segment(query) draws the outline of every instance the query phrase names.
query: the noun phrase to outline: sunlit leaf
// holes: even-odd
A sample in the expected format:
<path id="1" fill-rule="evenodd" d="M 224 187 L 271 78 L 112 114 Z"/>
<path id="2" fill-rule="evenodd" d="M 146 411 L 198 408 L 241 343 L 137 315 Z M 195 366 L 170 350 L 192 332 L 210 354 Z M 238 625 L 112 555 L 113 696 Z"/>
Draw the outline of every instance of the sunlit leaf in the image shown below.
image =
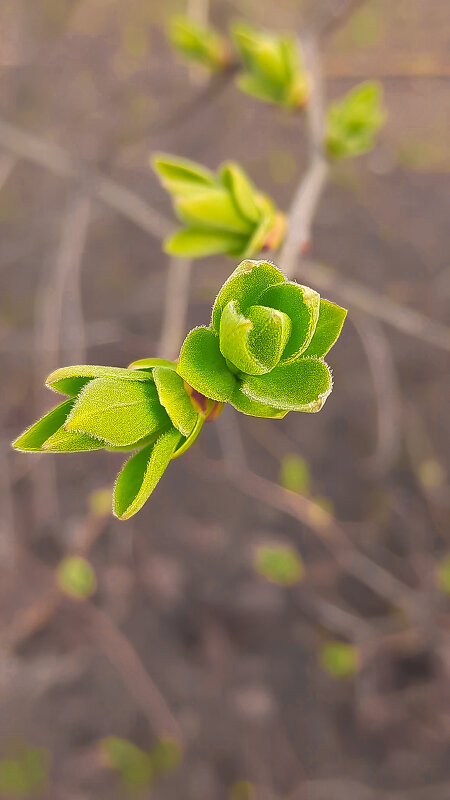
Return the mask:
<path id="1" fill-rule="evenodd" d="M 71 398 L 50 411 L 39 420 L 31 426 L 20 436 L 12 443 L 14 448 L 23 452 L 40 452 L 43 445 L 49 437 L 56 433 L 65 422 L 74 404 L 74 399 Z"/>
<path id="2" fill-rule="evenodd" d="M 309 344 L 303 355 L 322 357 L 326 355 L 334 344 L 339 336 L 347 314 L 347 310 L 325 299 L 321 299 L 320 304 L 319 317 L 313 335 Z"/>
<path id="3" fill-rule="evenodd" d="M 129 459 L 118 476 L 114 489 L 113 509 L 116 516 L 122 520 L 128 519 L 140 510 L 151 494 L 164 473 L 181 438 L 181 434 L 176 429 L 171 428 L 160 436 L 154 444 L 143 449 Z"/>
<path id="4" fill-rule="evenodd" d="M 127 369 L 114 367 L 86 365 L 76 365 L 61 368 L 56 370 L 49 375 L 46 381 L 46 385 L 50 388 L 60 393 L 73 396 L 77 395 L 84 386 L 91 380 L 95 378 L 103 377 L 119 378 L 125 380 L 140 381 L 151 380 L 150 376 L 143 374 L 140 375 Z"/>
<path id="5" fill-rule="evenodd" d="M 174 426 L 185 436 L 189 436 L 197 420 L 197 414 L 185 389 L 183 380 L 175 371 L 162 367 L 156 367 L 153 371 L 153 375 L 160 401 L 167 412 Z"/>
<path id="6" fill-rule="evenodd" d="M 186 338 L 181 350 L 177 370 L 178 374 L 191 386 L 197 391 L 214 400 L 225 402 L 231 398 L 236 384 L 236 379 L 229 369 L 219 347 L 219 338 L 208 328 L 200 327 L 191 331 Z"/>
<path id="7" fill-rule="evenodd" d="M 134 443 L 158 430 L 170 426 L 170 420 L 160 403 L 153 381 L 136 381 L 108 378 L 95 378 L 83 388 L 74 405 L 65 425 L 67 431 L 83 432 L 99 438 L 113 446 L 126 446 Z M 141 371 L 129 371 L 136 375 L 145 375 Z"/>
<path id="8" fill-rule="evenodd" d="M 325 362 L 312 358 L 300 358 L 299 360 L 286 364 L 281 364 L 265 375 L 259 376 L 246 376 L 242 383 L 242 392 L 252 399 L 281 409 L 313 413 L 319 411 L 323 406 L 332 388 L 332 380 L 330 371 Z"/>

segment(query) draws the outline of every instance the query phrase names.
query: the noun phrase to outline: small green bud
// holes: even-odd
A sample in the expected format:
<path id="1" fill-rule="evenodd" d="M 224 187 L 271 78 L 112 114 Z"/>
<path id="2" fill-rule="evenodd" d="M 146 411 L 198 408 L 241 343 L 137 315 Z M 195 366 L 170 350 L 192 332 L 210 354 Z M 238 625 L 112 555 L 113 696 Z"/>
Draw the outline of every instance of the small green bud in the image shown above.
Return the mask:
<path id="1" fill-rule="evenodd" d="M 334 677 L 340 679 L 353 677 L 357 672 L 359 665 L 359 654 L 357 649 L 353 646 L 344 642 L 334 641 L 329 641 L 322 646 L 320 653 L 320 662 L 325 671 Z"/>
<path id="2" fill-rule="evenodd" d="M 97 581 L 94 569 L 86 559 L 78 556 L 70 556 L 63 559 L 59 564 L 56 571 L 57 583 L 61 590 L 72 597 L 80 599 L 85 599 L 91 596 L 96 591 Z"/>
<path id="3" fill-rule="evenodd" d="M 386 112 L 383 106 L 383 99 L 382 86 L 376 81 L 368 81 L 359 85 L 349 92 L 345 97 L 331 105 L 328 111 L 325 147 L 330 158 L 335 159 L 354 157 L 367 152 L 373 148 L 376 135 L 386 120 Z"/>
<path id="4" fill-rule="evenodd" d="M 292 586 L 298 583 L 302 580 L 304 573 L 304 569 L 303 562 L 300 555 L 296 549 L 289 545 L 275 544 L 260 545 L 257 550 L 255 560 L 255 570 L 272 582 L 284 586 Z"/>

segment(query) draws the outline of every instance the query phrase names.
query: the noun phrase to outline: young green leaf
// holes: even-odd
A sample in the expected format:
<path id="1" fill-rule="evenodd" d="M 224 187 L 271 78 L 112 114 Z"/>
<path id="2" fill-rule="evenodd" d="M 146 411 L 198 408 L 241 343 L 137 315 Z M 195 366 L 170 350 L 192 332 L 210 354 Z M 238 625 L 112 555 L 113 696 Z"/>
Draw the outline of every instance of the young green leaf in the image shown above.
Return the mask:
<path id="1" fill-rule="evenodd" d="M 167 154 L 161 153 L 152 155 L 151 164 L 158 176 L 164 188 L 170 193 L 176 195 L 181 195 L 209 187 L 218 187 L 218 182 L 215 176 L 211 171 L 199 164 L 190 160 Z"/>
<path id="2" fill-rule="evenodd" d="M 224 254 L 231 255 L 237 253 L 241 253 L 246 247 L 247 239 L 245 236 L 224 231 L 188 228 L 184 228 L 176 232 L 164 241 L 164 250 L 167 254 L 187 258 L 201 258 L 216 254 Z"/>
<path id="3" fill-rule="evenodd" d="M 57 582 L 61 590 L 72 597 L 80 599 L 84 599 L 89 597 L 96 591 L 97 583 L 96 575 L 92 566 L 86 559 L 79 556 L 68 556 L 61 561 L 58 566 L 56 572 Z"/>
<path id="4" fill-rule="evenodd" d="M 101 745 L 102 749 L 107 765 L 118 772 L 120 776 L 122 785 L 127 792 L 145 789 L 153 778 L 153 768 L 150 755 L 142 750 L 131 742 L 121 738 L 113 736 L 109 736 L 102 740 Z"/>
<path id="5" fill-rule="evenodd" d="M 325 643 L 321 649 L 320 656 L 320 661 L 324 669 L 335 678 L 341 679 L 353 677 L 358 670 L 359 662 L 359 656 L 358 651 L 353 645 L 338 641 L 330 641 Z"/>
<path id="6" fill-rule="evenodd" d="M 252 223 L 260 222 L 261 212 L 255 201 L 255 196 L 256 190 L 245 173 L 236 162 L 228 162 L 222 166 L 220 173 L 223 185 L 228 189 L 232 196 L 235 203 L 242 215 Z"/>
<path id="7" fill-rule="evenodd" d="M 289 454 L 282 459 L 280 471 L 280 484 L 290 491 L 302 494 L 308 494 L 310 486 L 310 473 L 308 465 L 304 459 L 295 454 Z"/>
<path id="8" fill-rule="evenodd" d="M 199 327 L 191 331 L 186 338 L 181 350 L 177 370 L 178 374 L 191 386 L 197 391 L 213 400 L 227 402 L 232 396 L 236 383 L 236 379 L 229 369 L 219 347 L 219 339 L 209 328 Z"/>
<path id="9" fill-rule="evenodd" d="M 343 98 L 332 105 L 328 112 L 325 146 L 330 158 L 344 158 L 357 156 L 370 150 L 374 146 L 376 134 L 385 122 L 386 114 L 383 104 L 382 86 L 377 81 L 367 81 L 354 88 Z"/>
<path id="10" fill-rule="evenodd" d="M 303 355 L 321 357 L 325 356 L 333 346 L 339 336 L 347 314 L 347 310 L 325 299 L 321 299 L 320 304 L 319 317 L 313 335 L 309 344 Z"/>
<path id="11" fill-rule="evenodd" d="M 247 415 L 264 418 L 272 418 L 281 419 L 285 417 L 288 412 L 287 410 L 282 410 L 250 399 L 250 398 L 243 394 L 239 386 L 237 386 L 229 402 L 235 408 L 239 411 Z"/>
<path id="12" fill-rule="evenodd" d="M 56 370 L 49 375 L 46 381 L 46 386 L 60 393 L 72 396 L 77 395 L 86 384 L 95 378 L 104 377 L 119 378 L 125 380 L 140 381 L 151 380 L 151 376 L 132 372 L 128 369 L 104 366 L 82 365 L 77 365 L 60 368 Z"/>
<path id="13" fill-rule="evenodd" d="M 167 412 L 173 424 L 180 432 L 184 436 L 188 437 L 196 423 L 198 416 L 185 389 L 183 380 L 175 371 L 162 367 L 156 367 L 153 371 L 153 375 L 160 401 Z"/>
<path id="14" fill-rule="evenodd" d="M 220 329 L 220 321 L 223 310 L 230 300 L 237 300 L 243 315 L 249 307 L 256 304 L 263 293 L 271 285 L 286 281 L 283 275 L 272 262 L 251 260 L 247 259 L 241 262 L 221 288 L 213 306 L 212 317 L 212 326 L 214 331 L 218 333 Z"/>
<path id="15" fill-rule="evenodd" d="M 292 328 L 291 335 L 282 355 L 282 362 L 294 360 L 308 347 L 319 317 L 320 294 L 306 286 L 302 286 L 293 282 L 284 282 L 275 285 L 266 290 L 261 296 L 259 302 L 285 313 L 290 319 Z"/>
<path id="16" fill-rule="evenodd" d="M 122 520 L 128 519 L 140 510 L 151 494 L 165 471 L 181 438 L 181 434 L 175 428 L 170 428 L 152 445 L 143 449 L 129 459 L 118 476 L 114 489 L 113 507 L 115 515 Z"/>
<path id="17" fill-rule="evenodd" d="M 177 15 L 171 18 L 168 30 L 169 39 L 172 45 L 186 58 L 202 65 L 213 71 L 217 71 L 224 68 L 228 60 L 228 49 L 225 41 L 222 36 L 210 26 L 199 25 L 188 17 L 183 15 Z"/>
<path id="18" fill-rule="evenodd" d="M 64 424 L 44 442 L 42 446 L 42 451 L 45 452 L 59 453 L 66 452 L 94 451 L 105 447 L 105 442 L 84 433 L 66 431 Z"/>
<path id="19" fill-rule="evenodd" d="M 170 425 L 169 417 L 160 404 L 154 381 L 137 381 L 109 378 L 95 378 L 82 389 L 65 424 L 66 431 L 75 431 L 82 432 L 101 439 L 114 447 L 130 445 L 147 436 Z M 141 372 L 129 370 L 134 375 L 145 375 Z"/>
<path id="20" fill-rule="evenodd" d="M 43 444 L 54 434 L 55 434 L 66 421 L 68 415 L 73 407 L 74 400 L 72 397 L 50 411 L 39 420 L 31 426 L 20 436 L 14 441 L 12 446 L 16 449 L 25 452 L 41 452 Z"/>
<path id="21" fill-rule="evenodd" d="M 304 568 L 300 553 L 292 546 L 275 543 L 260 546 L 257 550 L 255 561 L 255 567 L 257 571 L 271 582 L 284 586 L 292 586 L 298 584 L 301 580 L 304 574 Z"/>
<path id="22" fill-rule="evenodd" d="M 206 189 L 205 191 L 176 198 L 174 205 L 176 214 L 187 226 L 199 229 L 207 229 L 220 230 L 236 234 L 247 235 L 252 231 L 252 223 L 244 216 L 237 209 L 229 192 L 224 189 Z"/>
<path id="23" fill-rule="evenodd" d="M 252 399 L 281 409 L 313 413 L 319 411 L 323 406 L 332 388 L 332 380 L 331 373 L 327 365 L 321 360 L 308 357 L 287 364 L 279 365 L 266 375 L 258 376 L 245 376 L 241 386 L 242 392 Z"/>

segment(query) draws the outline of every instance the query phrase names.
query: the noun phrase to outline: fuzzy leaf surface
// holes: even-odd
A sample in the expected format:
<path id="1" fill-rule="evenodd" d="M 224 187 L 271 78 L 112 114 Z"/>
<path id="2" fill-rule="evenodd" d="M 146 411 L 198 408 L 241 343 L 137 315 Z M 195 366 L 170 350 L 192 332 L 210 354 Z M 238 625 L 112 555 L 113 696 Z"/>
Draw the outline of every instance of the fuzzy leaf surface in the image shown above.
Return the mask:
<path id="1" fill-rule="evenodd" d="M 153 371 L 153 375 L 160 401 L 167 412 L 173 424 L 182 435 L 188 437 L 195 425 L 198 416 L 184 387 L 183 379 L 173 370 L 163 367 L 156 367 Z"/>
<path id="2" fill-rule="evenodd" d="M 291 335 L 283 354 L 283 361 L 293 360 L 305 350 L 313 334 L 319 315 L 320 296 L 316 291 L 293 282 L 284 282 L 268 288 L 260 297 L 261 303 L 284 312 L 290 318 L 292 325 Z"/>
<path id="3" fill-rule="evenodd" d="M 40 452 L 44 443 L 51 436 L 64 424 L 74 404 L 74 398 L 65 401 L 46 414 L 30 427 L 13 442 L 14 448 L 23 452 Z"/>
<path id="4" fill-rule="evenodd" d="M 347 314 L 347 310 L 325 299 L 320 299 L 320 305 L 319 318 L 312 338 L 307 348 L 304 353 L 305 356 L 311 356 L 324 357 L 335 343 L 339 336 Z"/>
<path id="5" fill-rule="evenodd" d="M 180 432 L 172 428 L 160 436 L 158 440 L 152 445 L 143 449 L 129 459 L 124 466 L 117 479 L 114 490 L 113 504 L 114 514 L 120 519 L 124 520 L 129 518 L 140 510 L 151 494 L 165 471 L 181 438 Z"/>
<path id="6" fill-rule="evenodd" d="M 313 358 L 301 358 L 296 361 L 278 366 L 266 375 L 246 377 L 242 384 L 241 391 L 251 399 L 285 410 L 315 413 L 321 409 L 332 388 L 332 380 L 329 368 L 323 361 Z"/>
<path id="7" fill-rule="evenodd" d="M 177 370 L 178 374 L 194 389 L 207 397 L 217 401 L 226 402 L 231 398 L 236 384 L 236 379 L 227 366 L 225 359 L 220 351 L 219 339 L 210 328 L 200 327 L 191 331 L 186 338 L 181 350 Z"/>
<path id="8" fill-rule="evenodd" d="M 281 419 L 285 417 L 288 412 L 287 410 L 282 410 L 260 402 L 251 399 L 243 393 L 238 385 L 233 393 L 230 404 L 239 411 L 247 415 L 263 418 L 272 418 Z"/>
<path id="9" fill-rule="evenodd" d="M 247 259 L 241 262 L 221 288 L 214 304 L 212 315 L 212 327 L 217 334 L 220 329 L 220 321 L 223 310 L 230 300 L 234 300 L 238 302 L 242 313 L 245 315 L 247 309 L 251 306 L 257 304 L 262 293 L 271 285 L 285 281 L 284 276 L 273 263 L 265 261 L 259 261 Z"/>
<path id="10" fill-rule="evenodd" d="M 60 393 L 72 396 L 77 395 L 80 391 L 90 380 L 100 377 L 108 377 L 139 381 L 151 380 L 151 376 L 130 371 L 129 369 L 115 367 L 88 365 L 75 365 L 57 369 L 49 375 L 46 381 L 46 386 Z"/>
<path id="11" fill-rule="evenodd" d="M 66 430 L 83 432 L 103 440 L 113 446 L 122 446 L 129 445 L 154 432 L 170 425 L 169 417 L 161 406 L 153 381 L 135 381 L 110 378 L 98 378 L 93 380 L 83 388 L 75 403 L 66 423 Z M 140 371 L 129 371 L 136 375 L 144 375 Z"/>

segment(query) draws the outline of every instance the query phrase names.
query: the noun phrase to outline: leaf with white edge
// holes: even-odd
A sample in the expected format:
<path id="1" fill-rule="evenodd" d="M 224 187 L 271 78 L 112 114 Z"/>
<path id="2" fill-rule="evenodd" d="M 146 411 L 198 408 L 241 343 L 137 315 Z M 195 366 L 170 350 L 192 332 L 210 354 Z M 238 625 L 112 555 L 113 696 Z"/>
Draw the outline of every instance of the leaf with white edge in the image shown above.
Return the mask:
<path id="1" fill-rule="evenodd" d="M 75 365 L 57 369 L 49 375 L 46 381 L 46 386 L 57 392 L 73 396 L 77 395 L 84 386 L 90 381 L 95 378 L 102 377 L 108 377 L 134 381 L 146 381 L 151 380 L 151 376 L 134 372 L 124 368 L 89 365 Z"/>
<path id="2" fill-rule="evenodd" d="M 230 300 L 236 300 L 239 304 L 241 310 L 244 315 L 249 307 L 257 303 L 262 293 L 270 286 L 285 280 L 283 275 L 273 263 L 261 260 L 247 260 L 242 261 L 223 285 L 215 301 L 212 314 L 212 327 L 218 334 L 220 327 L 220 321 L 223 310 Z"/>
<path id="3" fill-rule="evenodd" d="M 232 396 L 236 383 L 236 379 L 229 369 L 219 347 L 219 339 L 210 328 L 199 327 L 192 330 L 186 338 L 181 350 L 177 370 L 178 374 L 193 388 L 210 399 L 226 403 Z"/>
<path id="4" fill-rule="evenodd" d="M 288 412 L 287 410 L 281 410 L 278 408 L 252 400 L 241 392 L 240 387 L 236 387 L 230 400 L 230 404 L 239 411 L 247 415 L 263 418 L 272 418 L 281 419 L 285 417 Z"/>
<path id="5" fill-rule="evenodd" d="M 165 471 L 181 438 L 181 434 L 176 429 L 171 428 L 160 436 L 158 440 L 152 445 L 143 449 L 129 459 L 118 476 L 114 489 L 113 506 L 114 514 L 121 520 L 128 519 L 140 510 L 151 494 Z"/>
<path id="6" fill-rule="evenodd" d="M 278 309 L 288 315 L 292 324 L 291 336 L 287 344 L 282 357 L 283 362 L 293 360 L 305 350 L 311 339 L 319 317 L 320 296 L 316 291 L 293 282 L 283 282 L 267 289 L 260 297 L 259 303 Z"/>
<path id="7" fill-rule="evenodd" d="M 164 241 L 164 251 L 170 255 L 189 258 L 200 258 L 218 254 L 240 254 L 245 248 L 247 241 L 246 236 L 223 231 L 188 228 L 184 229 L 180 229 Z"/>
<path id="8" fill-rule="evenodd" d="M 42 452 L 42 446 L 50 436 L 52 436 L 65 422 L 74 404 L 74 398 L 65 401 L 45 415 L 30 427 L 13 442 L 12 446 L 16 449 L 23 452 Z"/>
<path id="9" fill-rule="evenodd" d="M 339 336 L 347 314 L 347 310 L 325 299 L 321 299 L 319 315 L 314 333 L 308 346 L 303 355 L 322 357 L 326 355 L 335 343 Z"/>
<path id="10" fill-rule="evenodd" d="M 196 162 L 163 153 L 157 153 L 152 156 L 151 160 L 151 164 L 154 170 L 157 174 L 163 187 L 170 193 L 174 195 L 178 195 L 187 193 L 208 187 L 217 187 L 218 183 L 214 174 L 209 170 Z"/>
<path id="11" fill-rule="evenodd" d="M 248 235 L 252 229 L 252 223 L 242 215 L 234 203 L 231 194 L 224 188 L 220 189 L 210 189 L 176 198 L 174 204 L 175 212 L 181 221 L 194 228 L 207 228 L 215 230 L 221 230 L 237 234 Z"/>
<path id="12" fill-rule="evenodd" d="M 261 214 L 255 201 L 255 196 L 256 190 L 245 173 L 237 163 L 233 162 L 229 162 L 224 164 L 221 170 L 221 176 L 224 186 L 230 191 L 237 206 L 242 215 L 247 218 L 250 222 L 258 224 Z"/>
<path id="13" fill-rule="evenodd" d="M 155 367 L 153 371 L 153 375 L 160 401 L 167 412 L 174 426 L 185 436 L 189 436 L 196 423 L 198 416 L 185 389 L 183 380 L 175 371 L 162 367 Z"/>
<path id="14" fill-rule="evenodd" d="M 161 406 L 153 381 L 134 381 L 109 378 L 96 378 L 84 387 L 77 399 L 65 425 L 67 431 L 80 431 L 101 439 L 113 446 L 129 445 L 154 432 L 170 425 L 169 417 Z M 143 374 L 136 370 L 135 375 Z"/>
<path id="15" fill-rule="evenodd" d="M 105 447 L 105 442 L 101 440 L 84 433 L 72 432 L 65 431 L 64 424 L 44 442 L 42 446 L 42 451 L 56 453 L 90 451 L 101 449 Z"/>
<path id="16" fill-rule="evenodd" d="M 242 384 L 242 392 L 252 399 L 262 403 L 266 403 L 274 407 L 292 411 L 314 413 L 321 409 L 332 389 L 332 380 L 331 373 L 326 363 L 313 357 L 301 358 L 296 361 L 278 366 L 266 375 L 246 377 Z"/>

